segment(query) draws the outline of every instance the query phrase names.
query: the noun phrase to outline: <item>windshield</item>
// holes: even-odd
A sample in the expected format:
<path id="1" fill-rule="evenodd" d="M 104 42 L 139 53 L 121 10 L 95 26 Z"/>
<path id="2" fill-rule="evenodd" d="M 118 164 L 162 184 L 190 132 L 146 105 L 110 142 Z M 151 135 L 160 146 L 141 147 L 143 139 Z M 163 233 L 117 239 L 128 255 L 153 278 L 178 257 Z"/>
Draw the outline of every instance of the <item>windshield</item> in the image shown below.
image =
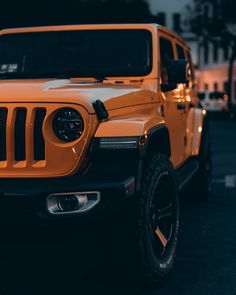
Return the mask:
<path id="1" fill-rule="evenodd" d="M 152 41 L 151 33 L 146 30 L 79 30 L 75 31 L 65 31 L 43 32 L 23 33 L 3 35 L 0 38 L 0 79 L 23 78 L 32 78 L 37 77 L 42 78 L 62 76 L 81 77 L 110 77 L 141 76 L 149 74 L 152 68 Z"/>

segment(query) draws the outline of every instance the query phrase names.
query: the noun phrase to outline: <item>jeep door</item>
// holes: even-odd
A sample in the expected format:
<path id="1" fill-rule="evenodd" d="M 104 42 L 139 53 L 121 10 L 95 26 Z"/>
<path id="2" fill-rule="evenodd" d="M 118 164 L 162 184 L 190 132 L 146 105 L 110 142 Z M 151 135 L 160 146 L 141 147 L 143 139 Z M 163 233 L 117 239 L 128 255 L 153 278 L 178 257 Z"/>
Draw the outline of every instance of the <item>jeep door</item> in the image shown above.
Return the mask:
<path id="1" fill-rule="evenodd" d="M 185 143 L 185 159 L 189 158 L 192 154 L 193 150 L 193 144 L 194 132 L 195 110 L 198 106 L 198 100 L 195 82 L 194 67 L 192 61 L 191 55 L 188 47 L 184 44 L 178 41 L 175 41 L 176 58 L 180 60 L 187 60 L 190 66 L 190 72 L 189 79 L 188 83 L 183 84 L 183 96 L 185 103 L 186 124 Z"/>
<path id="2" fill-rule="evenodd" d="M 168 35 L 163 32 L 160 32 L 159 45 L 159 61 L 160 59 L 159 68 L 159 73 L 161 89 L 161 98 L 164 104 L 164 114 L 166 123 L 169 130 L 171 145 L 171 160 L 174 166 L 176 167 L 181 165 L 185 159 L 186 135 L 186 122 L 187 118 L 186 109 L 186 101 L 184 95 L 184 88 L 183 84 L 176 84 L 175 87 L 171 87 L 168 83 L 168 61 L 172 59 L 177 59 L 176 52 L 174 48 L 174 38 Z"/>
<path id="3" fill-rule="evenodd" d="M 190 72 L 189 81 L 188 83 L 183 85 L 184 87 L 184 97 L 186 104 L 187 123 L 186 130 L 186 158 L 190 157 L 192 155 L 193 149 L 194 128 L 195 126 L 194 125 L 196 109 L 198 106 L 199 101 L 198 99 L 196 87 L 195 80 L 194 68 L 190 52 L 188 48 L 184 48 L 184 53 L 185 59 L 189 62 L 190 68 Z M 177 45 L 177 52 L 180 59 L 183 59 L 183 52 L 182 54 L 183 47 L 181 47 Z"/>

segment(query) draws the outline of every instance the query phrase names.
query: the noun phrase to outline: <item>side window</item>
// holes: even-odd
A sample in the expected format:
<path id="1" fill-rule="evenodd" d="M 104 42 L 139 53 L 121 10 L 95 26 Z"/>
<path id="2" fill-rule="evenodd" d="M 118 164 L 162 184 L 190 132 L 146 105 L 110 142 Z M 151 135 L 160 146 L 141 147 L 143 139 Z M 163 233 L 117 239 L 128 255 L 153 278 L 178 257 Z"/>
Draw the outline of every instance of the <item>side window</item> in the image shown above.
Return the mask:
<path id="1" fill-rule="evenodd" d="M 178 44 L 177 43 L 176 47 L 178 59 L 186 60 L 184 59 L 186 59 L 185 52 L 183 48 L 183 47 Z"/>
<path id="2" fill-rule="evenodd" d="M 160 40 L 160 54 L 161 62 L 161 77 L 163 85 L 168 83 L 168 69 L 167 71 L 168 62 L 169 60 L 174 59 L 174 54 L 173 47 L 171 41 L 165 38 L 161 37 Z"/>

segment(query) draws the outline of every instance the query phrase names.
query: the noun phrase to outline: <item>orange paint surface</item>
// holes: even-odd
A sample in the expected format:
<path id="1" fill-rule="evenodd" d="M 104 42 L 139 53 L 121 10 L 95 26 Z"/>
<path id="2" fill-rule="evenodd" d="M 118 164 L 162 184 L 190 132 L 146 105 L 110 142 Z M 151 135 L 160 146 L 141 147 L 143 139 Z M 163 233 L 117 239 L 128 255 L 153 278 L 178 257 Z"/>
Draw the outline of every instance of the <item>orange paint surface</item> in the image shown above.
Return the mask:
<path id="1" fill-rule="evenodd" d="M 84 25 L 26 28 L 2 30 L 0 35 L 21 33 L 72 30 L 94 30 L 105 29 L 109 30 L 122 29 L 145 29 L 151 32 L 153 40 L 153 66 L 152 71 L 149 75 L 141 77 L 110 77 L 102 83 L 94 83 L 92 78 L 76 79 L 41 79 L 7 80 L 0 81 L 1 108 L 6 108 L 8 112 L 7 131 L 7 161 L 0 161 L 0 177 L 54 177 L 70 175 L 80 170 L 84 165 L 86 153 L 94 136 L 99 137 L 141 136 L 147 134 L 154 127 L 165 124 L 169 130 L 170 135 L 172 155 L 171 159 L 175 167 L 179 166 L 189 157 L 198 153 L 200 138 L 196 130 L 200 123 L 202 115 L 195 112 L 196 108 L 189 110 L 188 105 L 191 100 L 197 104 L 196 94 L 194 90 L 189 91 L 181 86 L 177 89 L 164 94 L 160 89 L 160 68 L 159 39 L 160 35 L 168 37 L 175 44 L 181 44 L 185 50 L 189 50 L 181 38 L 167 29 L 156 25 L 144 24 L 124 24 L 122 25 Z M 52 129 L 52 121 L 57 111 L 64 107 L 70 107 L 76 109 L 82 116 L 85 128 L 81 137 L 76 141 L 69 143 L 63 142 L 57 138 Z M 26 161 L 14 161 L 14 126 L 16 110 L 23 107 L 27 110 L 26 131 Z M 37 161 L 33 160 L 33 128 L 35 111 L 40 108 L 47 110 L 43 125 L 43 134 L 45 142 L 45 160 Z M 109 113 L 109 120 L 99 123 L 92 104 L 98 99 L 103 102 Z M 177 111 L 177 103 L 186 103 L 186 111 Z M 92 81 L 84 85 L 81 80 Z M 117 81 L 124 81 L 119 84 L 114 83 Z M 187 136 L 187 147 L 185 140 Z"/>

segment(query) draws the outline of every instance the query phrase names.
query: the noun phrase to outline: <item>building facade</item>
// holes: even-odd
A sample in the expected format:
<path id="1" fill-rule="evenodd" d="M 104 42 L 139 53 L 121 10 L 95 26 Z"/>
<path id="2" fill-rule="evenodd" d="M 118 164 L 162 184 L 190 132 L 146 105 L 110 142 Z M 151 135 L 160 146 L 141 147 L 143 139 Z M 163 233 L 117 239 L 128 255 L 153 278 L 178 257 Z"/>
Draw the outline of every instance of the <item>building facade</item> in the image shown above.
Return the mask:
<path id="1" fill-rule="evenodd" d="M 210 91 L 208 92 L 219 91 L 223 91 L 227 92 L 228 86 L 228 68 L 230 52 L 229 46 L 222 45 L 220 41 L 216 38 L 211 40 L 207 40 L 197 36 L 191 32 L 189 24 L 188 17 L 194 4 L 194 0 L 147 0 L 151 10 L 159 19 L 161 24 L 166 26 L 180 34 L 188 43 L 191 49 L 193 58 L 197 71 L 197 83 L 199 92 Z M 215 8 L 210 1 L 202 5 L 200 13 L 206 18 L 213 17 L 216 13 Z M 236 68 L 234 68 L 233 83 L 230 96 L 233 101 L 236 97 Z"/>
<path id="2" fill-rule="evenodd" d="M 198 41 L 197 37 L 190 31 L 189 25 L 187 21 L 188 11 L 193 0 L 164 0 L 166 1 L 158 0 L 147 0 L 151 11 L 159 19 L 159 23 L 167 27 L 181 35 L 187 42 L 190 46 L 194 63 L 197 64 L 198 62 Z"/>

